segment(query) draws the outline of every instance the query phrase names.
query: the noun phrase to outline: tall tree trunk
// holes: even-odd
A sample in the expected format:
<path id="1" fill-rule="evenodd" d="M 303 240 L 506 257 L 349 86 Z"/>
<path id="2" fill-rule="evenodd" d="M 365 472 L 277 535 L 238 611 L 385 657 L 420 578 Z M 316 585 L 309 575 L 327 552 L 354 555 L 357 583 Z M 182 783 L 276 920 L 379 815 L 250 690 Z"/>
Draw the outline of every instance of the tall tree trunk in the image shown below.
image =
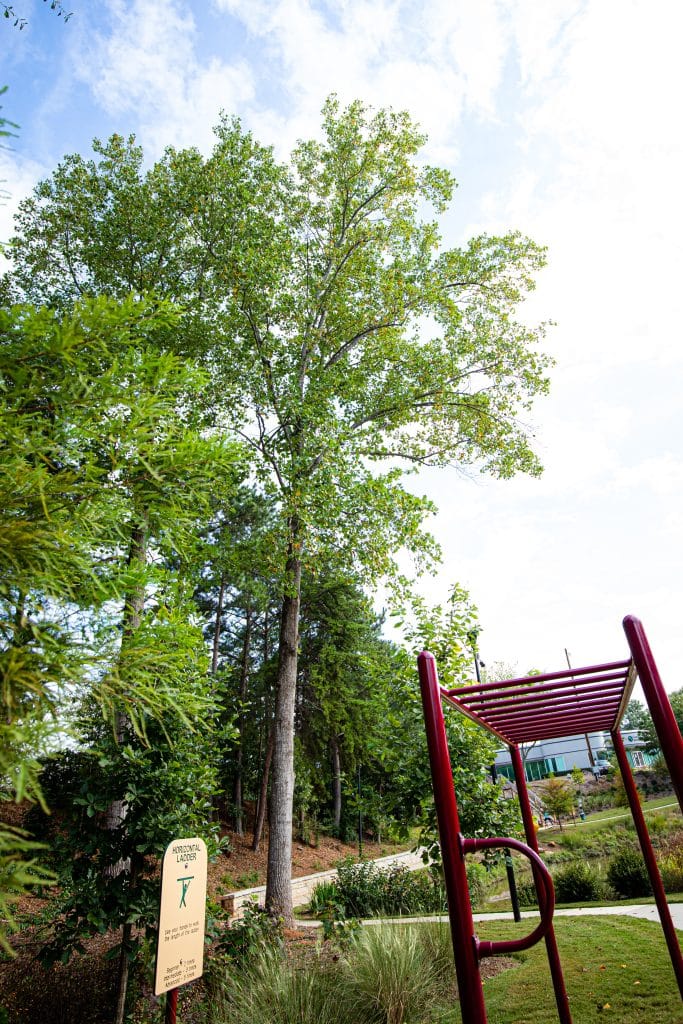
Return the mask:
<path id="1" fill-rule="evenodd" d="M 274 730 L 272 727 L 269 733 L 261 779 L 260 790 L 252 843 L 252 851 L 259 852 L 265 820 L 267 805 L 268 788 L 274 745 Z"/>
<path id="2" fill-rule="evenodd" d="M 214 634 L 212 646 L 211 669 L 211 674 L 214 678 L 218 672 L 219 654 L 219 646 L 221 633 L 225 588 L 225 576 L 221 572 L 219 592 L 214 621 Z M 211 796 L 212 813 L 211 814 L 213 822 L 220 818 L 219 804 L 220 799 L 217 793 Z"/>
<path id="3" fill-rule="evenodd" d="M 122 620 L 122 630 L 121 651 L 123 655 L 127 644 L 140 626 L 144 610 L 145 589 L 143 584 L 132 585 L 125 599 Z M 146 543 L 147 537 L 146 522 L 141 522 L 132 529 L 127 562 L 129 566 L 142 565 L 146 564 Z M 112 831 L 121 826 L 126 817 L 126 806 L 123 799 L 112 800 L 103 817 L 103 829 Z M 130 724 L 127 714 L 118 710 L 115 714 L 115 735 L 118 743 L 124 743 L 130 730 Z M 103 877 L 113 879 L 129 866 L 126 860 L 122 859 L 115 863 L 107 866 L 103 870 Z"/>
<path id="4" fill-rule="evenodd" d="M 122 928 L 122 938 L 119 959 L 117 1000 L 114 1024 L 123 1024 L 125 1017 L 125 1011 L 128 983 L 130 971 L 133 931 L 133 926 L 129 923 L 125 923 Z M 130 879 L 130 886 L 131 892 L 135 891 L 138 872 L 137 858 L 134 858 L 131 868 Z"/>
<path id="5" fill-rule="evenodd" d="M 244 732 L 246 720 L 244 709 L 248 690 L 249 666 L 252 626 L 252 608 L 247 604 L 246 612 L 245 631 L 241 661 L 239 694 L 240 700 L 240 711 L 238 721 L 239 738 L 237 749 L 237 761 L 233 789 L 234 824 L 236 833 L 240 836 L 244 835 L 243 812 L 243 770 L 244 748 Z"/>
<path id="6" fill-rule="evenodd" d="M 332 768 L 332 788 L 333 810 L 333 832 L 335 836 L 339 837 L 341 826 L 342 794 L 341 762 L 339 742 L 337 736 L 333 735 L 330 741 Z"/>
<path id="7" fill-rule="evenodd" d="M 264 718 L 267 735 L 266 749 L 263 766 L 252 841 L 252 851 L 259 852 L 267 807 L 268 789 L 274 742 L 274 732 L 270 722 L 269 703 L 266 689 L 264 700 Z M 270 625 L 268 611 L 268 604 L 266 600 L 263 634 L 263 664 L 267 666 L 270 656 Z"/>
<path id="8" fill-rule="evenodd" d="M 225 576 L 221 575 L 220 587 L 215 617 L 214 634 L 212 649 L 211 674 L 215 676 L 218 670 L 219 646 L 223 609 L 225 586 Z"/>
<path id="9" fill-rule="evenodd" d="M 126 646 L 140 626 L 144 611 L 145 587 L 141 582 L 133 585 L 126 596 L 123 610 L 121 650 L 123 655 Z M 132 936 L 132 925 L 125 923 L 122 930 L 122 943 L 118 971 L 118 994 L 114 1024 L 123 1024 L 130 968 L 130 955 Z M 147 525 L 144 520 L 132 529 L 128 558 L 128 566 L 144 565 L 146 560 Z M 105 813 L 103 825 L 105 829 L 114 830 L 122 826 L 127 812 L 125 801 L 117 798 L 109 806 Z M 103 878 L 113 880 L 123 873 L 130 872 L 130 889 L 134 888 L 136 879 L 135 864 L 125 858 L 121 858 L 115 863 L 103 868 Z M 115 722 L 116 739 L 119 744 L 125 742 L 130 730 L 130 721 L 125 713 L 117 711 Z"/>
<path id="10" fill-rule="evenodd" d="M 286 568 L 286 592 L 282 603 L 279 644 L 278 673 L 274 725 L 274 739 L 266 895 L 266 909 L 272 915 L 283 918 L 287 925 L 293 924 L 293 911 L 291 885 L 292 824 L 294 785 L 294 721 L 298 651 L 298 635 L 302 564 L 301 559 L 301 527 L 297 518 L 290 519 L 290 543 Z"/>

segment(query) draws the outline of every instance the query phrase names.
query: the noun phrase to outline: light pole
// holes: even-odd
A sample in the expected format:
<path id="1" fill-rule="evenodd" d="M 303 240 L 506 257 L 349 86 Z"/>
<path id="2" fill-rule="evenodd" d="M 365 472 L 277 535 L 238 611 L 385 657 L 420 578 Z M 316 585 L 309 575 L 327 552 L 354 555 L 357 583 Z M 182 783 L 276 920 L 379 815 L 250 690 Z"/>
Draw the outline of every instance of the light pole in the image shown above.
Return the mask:
<path id="1" fill-rule="evenodd" d="M 516 922 L 521 921 L 521 915 L 512 858 L 510 851 L 507 847 L 504 851 L 504 858 L 514 920 Z M 479 627 L 474 627 L 467 635 L 473 654 L 477 682 L 482 683 L 480 667 L 485 667 L 483 662 L 480 662 L 477 641 L 479 633 Z M 495 764 L 491 764 L 491 775 L 494 785 L 497 781 L 497 772 Z"/>

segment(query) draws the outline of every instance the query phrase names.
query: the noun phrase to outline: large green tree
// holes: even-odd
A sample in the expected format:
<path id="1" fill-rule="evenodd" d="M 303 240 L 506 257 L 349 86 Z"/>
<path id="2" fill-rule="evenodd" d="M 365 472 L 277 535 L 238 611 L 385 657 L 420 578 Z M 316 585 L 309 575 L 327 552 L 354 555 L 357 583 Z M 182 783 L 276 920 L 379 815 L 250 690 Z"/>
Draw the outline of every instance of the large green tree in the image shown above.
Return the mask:
<path id="1" fill-rule="evenodd" d="M 352 565 L 366 582 L 395 572 L 394 554 L 402 547 L 425 554 L 422 520 L 429 507 L 402 487 L 403 466 L 476 464 L 500 476 L 539 469 L 518 414 L 547 385 L 544 359 L 535 351 L 540 331 L 519 324 L 513 313 L 544 257 L 536 245 L 518 235 L 475 239 L 462 249 L 442 250 L 436 225 L 420 217 L 427 203 L 443 211 L 454 186 L 447 173 L 418 165 L 417 156 L 424 140 L 406 115 L 383 111 L 371 116 L 359 102 L 344 110 L 332 99 L 324 110 L 323 141 L 299 144 L 281 186 L 281 214 L 262 268 L 239 282 L 234 298 L 242 319 L 230 353 L 257 418 L 241 427 L 258 459 L 286 526 L 287 561 L 281 617 L 267 902 L 272 911 L 291 915 L 289 880 L 293 785 L 293 728 L 298 652 L 298 621 L 302 574 L 319 563 Z"/>
<path id="2" fill-rule="evenodd" d="M 436 550 L 421 526 L 432 506 L 403 487 L 403 473 L 417 466 L 473 466 L 502 477 L 539 470 L 524 417 L 533 399 L 547 390 L 547 361 L 538 348 L 544 329 L 521 323 L 515 312 L 545 259 L 542 249 L 516 232 L 500 237 L 480 236 L 457 248 L 443 248 L 436 221 L 424 217 L 429 208 L 443 214 L 455 186 L 448 172 L 424 166 L 418 156 L 425 139 L 406 114 L 383 110 L 374 114 L 357 101 L 344 110 L 333 97 L 325 104 L 321 139 L 298 144 L 288 165 L 280 165 L 233 121 L 219 124 L 215 150 L 205 161 L 195 150 L 171 151 L 145 173 L 139 148 L 117 136 L 97 149 L 98 163 L 71 156 L 21 209 L 14 251 L 17 283 L 31 296 L 64 305 L 82 293 L 154 289 L 184 301 L 187 312 L 175 346 L 202 355 L 214 378 L 213 402 L 251 448 L 258 484 L 277 514 L 280 565 L 279 667 L 276 696 L 267 901 L 270 910 L 291 917 L 290 875 L 294 760 L 293 730 L 298 659 L 301 577 L 320 568 L 341 568 L 364 583 L 398 576 L 395 555 L 403 546 L 428 563 Z"/>
<path id="3" fill-rule="evenodd" d="M 68 897 L 55 943 L 66 952 L 85 934 L 119 926 L 122 936 L 116 1021 L 123 1021 L 129 967 L 136 950 L 135 926 L 149 925 L 156 915 L 156 885 L 144 877 L 144 855 L 159 853 L 178 830 L 193 824 L 216 788 L 215 760 L 195 735 L 216 720 L 216 703 L 206 684 L 208 661 L 191 596 L 199 561 L 199 538 L 213 511 L 212 491 L 219 485 L 226 506 L 239 472 L 239 452 L 215 433 L 202 394 L 211 381 L 205 372 L 166 347 L 180 320 L 178 311 L 162 300 L 130 297 L 120 301 L 98 298 L 80 300 L 67 313 L 21 305 L 0 311 L 0 415 L 2 422 L 0 481 L 0 677 L 3 681 L 0 770 L 12 798 L 42 801 L 37 754 L 47 734 L 64 734 L 63 699 L 87 693 L 90 758 L 83 761 L 76 800 L 81 816 L 73 830 L 60 837 L 67 848 L 61 879 Z M 25 857 L 33 851 L 25 836 L 5 831 L 0 836 L 0 897 L 42 877 Z"/>
<path id="4" fill-rule="evenodd" d="M 1 680 L 0 775 L 5 796 L 41 802 L 38 755 L 64 739 L 63 706 L 86 686 L 108 725 L 120 734 L 125 721 L 129 739 L 145 736 L 151 720 L 197 712 L 179 702 L 176 684 L 197 656 L 179 657 L 168 633 L 187 622 L 178 572 L 163 571 L 161 560 L 171 554 L 176 560 L 200 514 L 199 481 L 217 460 L 224 480 L 231 458 L 224 446 L 200 437 L 187 409 L 187 395 L 203 383 L 194 369 L 156 347 L 159 336 L 173 327 L 176 315 L 165 303 L 98 299 L 79 303 L 67 316 L 22 305 L 0 310 L 0 617 L 0 676 Z M 31 881 L 30 842 L 22 834 L 5 831 L 0 836 L 0 899 Z M 139 530 L 142 515 L 151 534 L 156 564 L 131 557 L 132 538 Z M 131 629 L 132 594 L 138 599 L 138 629 Z"/>

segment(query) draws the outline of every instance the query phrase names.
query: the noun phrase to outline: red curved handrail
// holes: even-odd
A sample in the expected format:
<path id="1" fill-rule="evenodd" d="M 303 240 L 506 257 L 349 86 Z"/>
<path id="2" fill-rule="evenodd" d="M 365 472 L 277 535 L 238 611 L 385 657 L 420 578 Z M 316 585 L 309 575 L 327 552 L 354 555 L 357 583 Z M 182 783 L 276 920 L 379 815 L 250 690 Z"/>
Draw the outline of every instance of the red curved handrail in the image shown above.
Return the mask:
<path id="1" fill-rule="evenodd" d="M 552 879 L 544 862 L 534 850 L 520 841 L 510 838 L 466 838 L 460 837 L 463 853 L 492 848 L 508 848 L 517 850 L 529 859 L 535 868 L 534 875 L 538 890 L 541 921 L 533 931 L 520 939 L 493 941 L 481 941 L 475 935 L 474 939 L 478 957 L 497 955 L 522 951 L 538 943 L 549 932 L 552 922 L 555 904 L 555 897 Z"/>

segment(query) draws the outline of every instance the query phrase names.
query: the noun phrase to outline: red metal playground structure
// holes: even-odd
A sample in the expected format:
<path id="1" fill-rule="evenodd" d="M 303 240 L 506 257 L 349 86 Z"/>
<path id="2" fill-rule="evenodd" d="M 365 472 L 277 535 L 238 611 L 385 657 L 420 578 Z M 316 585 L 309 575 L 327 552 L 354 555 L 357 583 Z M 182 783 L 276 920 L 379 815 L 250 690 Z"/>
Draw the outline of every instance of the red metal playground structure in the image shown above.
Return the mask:
<path id="1" fill-rule="evenodd" d="M 418 666 L 439 832 L 462 1017 L 465 1024 L 488 1024 L 478 963 L 482 957 L 524 950 L 545 939 L 560 1024 L 573 1024 L 553 927 L 554 893 L 551 876 L 538 854 L 538 845 L 519 744 L 595 731 L 610 732 L 678 985 L 683 999 L 683 959 L 619 727 L 635 684 L 639 678 L 679 804 L 683 811 L 683 741 L 640 620 L 629 615 L 622 621 L 632 657 L 627 660 L 497 682 L 474 684 L 451 690 L 439 686 L 435 658 L 426 651 L 419 655 Z M 467 839 L 461 833 L 446 735 L 442 699 L 490 732 L 510 748 L 527 844 L 508 838 Z M 475 933 L 465 867 L 465 854 L 494 847 L 515 849 L 530 859 L 538 894 L 541 921 L 531 933 L 520 939 L 493 942 L 479 940 Z"/>

